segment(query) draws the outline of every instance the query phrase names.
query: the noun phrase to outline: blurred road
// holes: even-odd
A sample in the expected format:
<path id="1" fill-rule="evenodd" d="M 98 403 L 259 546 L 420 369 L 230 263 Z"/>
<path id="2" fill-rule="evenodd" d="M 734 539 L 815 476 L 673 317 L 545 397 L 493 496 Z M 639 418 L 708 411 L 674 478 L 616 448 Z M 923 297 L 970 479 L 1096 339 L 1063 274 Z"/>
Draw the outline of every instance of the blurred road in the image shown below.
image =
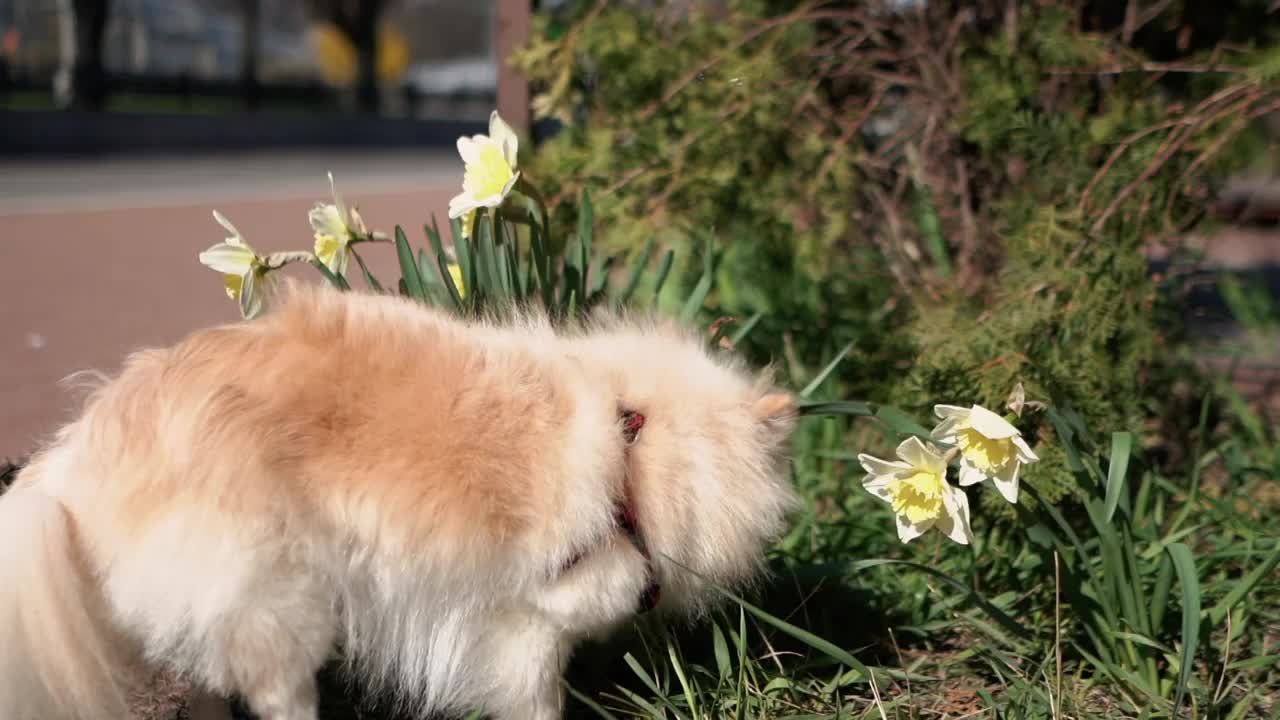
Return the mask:
<path id="1" fill-rule="evenodd" d="M 326 172 L 333 171 L 340 192 L 395 193 L 426 186 L 447 186 L 460 182 L 461 162 L 452 148 L 423 152 L 384 151 L 270 152 L 201 154 L 186 157 L 86 158 L 0 161 L 0 213 L 57 212 L 71 210 L 162 207 L 271 197 L 329 195 Z"/>
<path id="2" fill-rule="evenodd" d="M 370 226 L 390 233 L 399 222 L 415 244 L 425 242 L 420 229 L 433 213 L 445 225 L 447 202 L 461 183 L 462 163 L 451 150 L 419 153 L 317 152 L 226 154 L 177 159 L 94 159 L 0 163 L 0 447 L 0 459 L 22 457 L 71 415 L 79 399 L 59 384 L 64 377 L 88 368 L 114 373 L 127 352 L 144 346 L 172 343 L 194 328 L 239 318 L 234 303 L 223 293 L 220 276 L 197 263 L 197 254 L 226 235 L 210 214 L 214 208 L 225 214 L 260 252 L 311 248 L 312 238 L 306 215 L 313 204 L 330 198 L 326 171 L 332 170 L 344 200 L 357 205 Z M 390 246 L 379 246 L 362 253 L 382 279 L 394 277 L 395 258 Z M 314 268 L 300 267 L 295 274 L 320 279 Z"/>

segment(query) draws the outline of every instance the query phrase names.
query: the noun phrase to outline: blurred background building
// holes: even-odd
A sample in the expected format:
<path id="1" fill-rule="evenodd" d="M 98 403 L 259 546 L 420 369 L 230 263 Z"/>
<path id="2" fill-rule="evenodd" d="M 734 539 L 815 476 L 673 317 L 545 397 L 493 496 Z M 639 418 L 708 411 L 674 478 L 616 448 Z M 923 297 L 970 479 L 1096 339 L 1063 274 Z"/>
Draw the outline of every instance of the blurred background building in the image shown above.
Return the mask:
<path id="1" fill-rule="evenodd" d="M 496 2 L 467 0 L 71 0 L 0 0 L 0 92 L 5 109 L 34 110 L 61 107 L 170 110 L 213 109 L 235 102 L 266 109 L 294 108 L 335 109 L 355 107 L 382 115 L 427 118 L 483 118 L 494 101 L 498 72 L 494 42 Z M 360 69 L 366 52 L 372 57 L 372 77 L 377 99 L 361 96 L 370 86 Z"/>
<path id="2" fill-rule="evenodd" d="M 97 153 L 297 146 L 416 146 L 450 144 L 458 132 L 482 127 L 495 105 L 523 125 L 523 88 L 498 59 L 523 37 L 533 3 L 465 0 L 0 0 L 0 154 Z"/>

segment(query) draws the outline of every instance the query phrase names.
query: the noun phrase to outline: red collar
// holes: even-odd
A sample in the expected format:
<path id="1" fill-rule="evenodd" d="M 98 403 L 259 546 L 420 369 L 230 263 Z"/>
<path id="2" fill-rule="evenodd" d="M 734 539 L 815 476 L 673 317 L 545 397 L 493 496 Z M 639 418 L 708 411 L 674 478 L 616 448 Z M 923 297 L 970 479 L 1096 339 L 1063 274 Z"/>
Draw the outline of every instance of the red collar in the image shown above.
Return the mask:
<path id="1" fill-rule="evenodd" d="M 640 532 L 631 484 L 624 479 L 624 500 L 619 512 L 618 520 L 619 524 L 646 560 L 648 582 L 641 596 L 641 612 L 646 612 L 655 608 L 660 600 L 661 587 L 653 570 L 651 556 L 643 536 Z M 644 415 L 636 411 L 627 410 L 622 413 L 623 429 L 623 436 L 629 446 L 635 443 L 645 422 Z"/>
<path id="2" fill-rule="evenodd" d="M 615 521 L 619 527 L 636 547 L 646 560 L 648 581 L 640 600 L 640 612 L 646 612 L 656 607 L 660 599 L 661 587 L 652 568 L 652 559 L 639 527 L 631 485 L 624 476 L 624 494 L 615 513 Z M 629 447 L 637 441 L 639 434 L 645 423 L 645 416 L 637 411 L 626 410 L 621 413 L 623 437 Z M 564 565 L 561 572 L 567 572 L 581 560 L 585 553 L 579 552 Z"/>

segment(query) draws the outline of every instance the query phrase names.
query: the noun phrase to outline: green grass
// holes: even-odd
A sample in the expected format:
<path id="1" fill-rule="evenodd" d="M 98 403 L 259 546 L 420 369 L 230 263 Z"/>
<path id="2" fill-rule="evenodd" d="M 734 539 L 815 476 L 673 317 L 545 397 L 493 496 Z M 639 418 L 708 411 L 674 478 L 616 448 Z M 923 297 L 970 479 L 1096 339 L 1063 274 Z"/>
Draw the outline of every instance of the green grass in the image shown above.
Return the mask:
<path id="1" fill-rule="evenodd" d="M 861 472 L 849 454 L 889 431 L 876 421 L 814 420 L 801 432 L 795 478 L 810 502 L 792 532 L 773 553 L 774 578 L 753 606 L 731 601 L 713 619 L 678 632 L 643 626 L 628 640 L 598 648 L 575 666 L 573 718 L 702 718 L 1270 718 L 1280 716 L 1280 533 L 1274 471 L 1241 464 L 1234 472 L 1223 456 L 1243 449 L 1232 436 L 1215 436 L 1202 424 L 1202 444 L 1187 467 L 1170 473 L 1147 466 L 1129 434 L 1107 435 L 1094 449 L 1084 427 L 1076 427 L 1069 450 L 1094 492 L 1081 507 L 1023 509 L 1019 520 L 1002 522 L 974 515 L 975 544 L 968 550 L 928 536 L 905 548 L 896 541 L 890 511 L 858 488 Z"/>

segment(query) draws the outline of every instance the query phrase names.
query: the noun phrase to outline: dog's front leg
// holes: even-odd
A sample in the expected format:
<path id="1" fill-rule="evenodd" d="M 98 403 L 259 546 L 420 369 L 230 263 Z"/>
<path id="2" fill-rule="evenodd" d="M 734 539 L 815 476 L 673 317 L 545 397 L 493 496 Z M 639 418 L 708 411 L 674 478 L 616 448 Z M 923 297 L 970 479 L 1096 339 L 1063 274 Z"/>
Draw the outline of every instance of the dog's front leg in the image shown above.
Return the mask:
<path id="1" fill-rule="evenodd" d="M 569 657 L 569 640 L 544 614 L 530 608 L 509 610 L 496 617 L 488 630 L 484 648 L 488 656 L 479 659 L 491 671 L 492 685 L 480 700 L 486 711 L 492 714 L 494 720 L 559 720 L 563 717 L 564 697 L 560 681 Z"/>

